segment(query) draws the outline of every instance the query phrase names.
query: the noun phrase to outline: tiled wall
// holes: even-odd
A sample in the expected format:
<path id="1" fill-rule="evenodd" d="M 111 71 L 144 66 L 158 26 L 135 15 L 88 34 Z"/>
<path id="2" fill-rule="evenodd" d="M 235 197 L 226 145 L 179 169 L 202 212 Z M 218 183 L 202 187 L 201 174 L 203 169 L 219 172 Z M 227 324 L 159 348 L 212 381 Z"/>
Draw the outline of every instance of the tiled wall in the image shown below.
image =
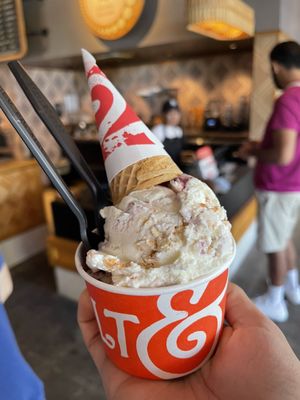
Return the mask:
<path id="1" fill-rule="evenodd" d="M 0 84 L 11 98 L 35 134 L 50 157 L 52 161 L 57 161 L 61 155 L 60 149 L 45 127 L 41 122 L 28 101 L 19 87 L 15 79 L 8 69 L 5 65 L 0 65 Z M 27 70 L 32 78 L 48 99 L 53 105 L 57 103 L 63 103 L 64 97 L 67 94 L 78 92 L 83 96 L 78 81 L 83 80 L 84 74 L 80 72 L 66 71 L 55 69 L 46 70 L 37 68 L 28 68 Z M 13 144 L 16 154 L 20 157 L 28 155 L 28 151 L 11 128 L 9 123 L 4 116 L 0 109 L 1 127 L 5 129 L 8 133 L 10 142 Z"/>
<path id="2" fill-rule="evenodd" d="M 169 88 L 177 90 L 177 97 L 183 112 L 183 123 L 186 127 L 194 124 L 193 118 L 201 121 L 205 107 L 209 100 L 217 99 L 223 102 L 227 102 L 235 106 L 241 96 L 250 97 L 251 86 L 252 54 L 248 52 L 234 53 L 227 55 L 211 56 L 175 61 L 169 61 L 138 66 L 121 67 L 116 69 L 108 69 L 104 71 L 112 81 L 123 93 L 125 97 L 147 123 L 153 113 L 159 113 L 163 95 L 150 98 L 142 98 L 136 94 L 142 92 L 146 93 L 150 89 Z"/>
<path id="3" fill-rule="evenodd" d="M 205 107 L 208 101 L 212 99 L 224 100 L 235 105 L 241 96 L 249 97 L 251 90 L 251 78 L 252 56 L 249 52 L 182 60 L 107 69 L 103 70 L 147 124 L 154 113 L 159 113 L 163 96 L 148 98 L 139 96 L 138 92 L 148 92 L 154 89 L 170 88 L 177 90 L 177 97 L 183 112 L 183 125 L 188 127 L 195 125 L 201 121 Z M 54 69 L 27 68 L 28 72 L 52 104 L 62 103 L 66 94 L 77 92 L 80 96 L 82 111 L 87 120 L 93 119 L 91 105 L 85 76 L 83 72 L 66 71 Z M 0 83 L 11 97 L 42 144 L 44 148 L 53 161 L 59 159 L 61 153 L 57 145 L 35 113 L 6 66 L 0 64 Z M 14 145 L 17 149 L 16 153 L 23 155 L 27 153 L 16 134 L 11 133 Z M 9 127 L 0 110 L 0 118 L 2 118 L 2 126 Z"/>

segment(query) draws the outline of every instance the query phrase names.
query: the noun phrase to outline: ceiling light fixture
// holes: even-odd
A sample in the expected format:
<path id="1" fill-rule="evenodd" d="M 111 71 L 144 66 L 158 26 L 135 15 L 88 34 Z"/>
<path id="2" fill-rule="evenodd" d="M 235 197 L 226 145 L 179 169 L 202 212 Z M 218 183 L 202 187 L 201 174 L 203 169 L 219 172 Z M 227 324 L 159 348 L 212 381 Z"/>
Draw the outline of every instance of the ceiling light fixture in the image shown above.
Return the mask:
<path id="1" fill-rule="evenodd" d="M 254 11 L 251 7 L 240 0 L 188 0 L 188 22 L 187 29 L 196 33 L 211 37 L 218 40 L 238 40 L 248 38 L 253 36 L 255 23 L 254 18 Z"/>

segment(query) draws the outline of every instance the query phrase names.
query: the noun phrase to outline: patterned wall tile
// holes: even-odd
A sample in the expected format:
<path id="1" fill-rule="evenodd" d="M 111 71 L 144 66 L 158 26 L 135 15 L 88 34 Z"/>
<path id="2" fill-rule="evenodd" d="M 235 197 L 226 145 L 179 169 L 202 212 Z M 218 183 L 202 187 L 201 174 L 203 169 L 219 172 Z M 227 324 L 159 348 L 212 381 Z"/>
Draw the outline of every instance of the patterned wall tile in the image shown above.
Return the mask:
<path id="1" fill-rule="evenodd" d="M 237 56 L 233 54 L 198 58 L 141 65 L 104 69 L 105 72 L 115 85 L 124 95 L 127 100 L 146 123 L 150 122 L 151 116 L 159 113 L 163 97 L 157 97 L 153 103 L 137 95 L 139 91 L 156 87 L 176 89 L 179 102 L 183 112 L 183 125 L 189 128 L 199 128 L 201 125 L 205 107 L 209 100 L 217 99 L 235 104 L 241 95 L 249 97 L 251 90 L 251 79 L 252 57 L 251 53 L 242 53 Z M 66 94 L 77 92 L 80 97 L 82 112 L 87 120 L 93 120 L 93 116 L 86 78 L 83 72 L 66 71 L 57 69 L 28 68 L 29 74 L 52 104 L 63 103 Z M 13 76 L 5 65 L 0 65 L 0 83 L 11 97 L 53 161 L 58 160 L 61 156 L 61 152 L 55 141 L 41 122 L 17 84 Z M 10 129 L 10 142 L 14 144 L 16 157 L 23 157 L 28 155 L 28 151 L 14 131 Z M 0 112 L 3 127 L 9 127 L 9 124 Z"/>
<path id="2" fill-rule="evenodd" d="M 157 87 L 166 88 L 173 88 L 178 90 L 177 97 L 183 112 L 183 124 L 189 128 L 201 126 L 205 107 L 210 100 L 216 99 L 236 105 L 241 96 L 250 97 L 251 89 L 252 53 L 242 53 L 237 55 L 233 54 L 164 62 L 139 66 L 120 67 L 115 69 L 105 69 L 106 74 L 123 93 L 127 99 L 140 115 L 147 116 L 145 122 L 149 122 L 151 115 L 159 113 L 163 97 L 157 97 L 157 102 L 150 102 L 146 99 L 133 98 L 138 91 Z"/>
<path id="3" fill-rule="evenodd" d="M 59 147 L 56 142 L 39 119 L 33 109 L 16 82 L 13 76 L 5 65 L 0 65 L 0 82 L 24 117 L 30 127 L 36 135 L 47 153 L 54 162 L 61 158 L 61 152 Z M 78 82 L 86 83 L 84 80 L 84 74 L 80 72 L 66 71 L 55 69 L 46 70 L 38 68 L 27 68 L 31 77 L 52 104 L 63 103 L 65 94 L 77 92 Z M 28 151 L 18 136 L 13 130 L 1 111 L 0 112 L 0 117 L 2 120 L 2 127 L 10 133 L 8 134 L 14 137 L 9 140 L 14 146 L 15 154 L 17 158 L 22 158 L 28 156 Z M 87 92 L 86 87 L 84 92 Z"/>

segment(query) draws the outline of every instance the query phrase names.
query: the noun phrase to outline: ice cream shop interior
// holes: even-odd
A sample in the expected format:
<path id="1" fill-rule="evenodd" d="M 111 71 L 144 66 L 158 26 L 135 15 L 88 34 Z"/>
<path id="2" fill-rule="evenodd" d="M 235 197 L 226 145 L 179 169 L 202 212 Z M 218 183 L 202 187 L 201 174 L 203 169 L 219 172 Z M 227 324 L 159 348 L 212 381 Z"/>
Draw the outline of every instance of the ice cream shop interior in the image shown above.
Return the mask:
<path id="1" fill-rule="evenodd" d="M 119 380 L 119 368 L 147 382 L 138 389 L 139 398 L 152 398 L 147 391 L 148 379 L 171 379 L 192 373 L 206 363 L 214 352 L 227 310 L 225 304 L 227 279 L 241 287 L 268 321 L 278 325 L 296 357 L 300 357 L 300 291 L 298 280 L 300 230 L 298 225 L 300 188 L 299 116 L 300 112 L 300 0 L 0 0 L 0 400 L 74 399 L 83 400 L 121 398 L 108 387 L 114 378 L 103 372 L 105 362 L 98 364 L 91 352 L 85 326 L 95 313 L 94 337 L 99 336 L 99 353 L 104 346 L 117 371 L 114 376 Z M 147 328 L 144 319 L 155 296 L 161 301 L 171 287 L 180 294 L 185 286 L 194 291 L 192 313 L 199 313 L 198 333 L 189 332 L 191 340 L 182 350 L 178 339 L 171 364 L 160 364 L 151 352 L 155 346 L 150 340 L 142 357 Z M 195 305 L 196 288 L 201 280 L 201 295 L 214 300 L 208 308 L 217 303 L 223 319 L 215 311 L 205 311 L 218 320 L 217 338 L 197 359 L 191 358 L 187 369 L 180 363 L 197 347 L 193 342 L 207 321 Z M 127 327 L 138 326 L 143 321 L 143 330 L 138 336 L 134 358 L 130 353 L 135 344 L 134 334 L 126 336 Z M 137 313 L 129 312 L 130 298 L 136 298 Z M 178 296 L 177 314 L 184 309 L 186 300 Z M 78 298 L 87 286 L 89 294 L 82 305 Z M 281 396 L 268 397 L 261 394 L 249 398 L 300 398 Z M 117 340 L 110 331 L 113 322 L 117 328 Z M 236 395 L 221 399 L 248 398 Z M 126 398 L 136 398 L 129 391 Z"/>

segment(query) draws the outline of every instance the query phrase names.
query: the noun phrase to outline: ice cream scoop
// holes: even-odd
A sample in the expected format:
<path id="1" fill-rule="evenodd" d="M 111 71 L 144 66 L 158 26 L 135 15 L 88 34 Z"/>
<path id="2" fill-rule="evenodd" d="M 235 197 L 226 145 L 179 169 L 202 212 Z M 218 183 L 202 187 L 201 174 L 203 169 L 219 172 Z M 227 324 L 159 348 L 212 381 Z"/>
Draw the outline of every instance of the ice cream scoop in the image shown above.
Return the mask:
<path id="1" fill-rule="evenodd" d="M 105 219 L 105 241 L 99 245 L 99 251 L 92 250 L 87 253 L 87 264 L 93 271 L 103 270 L 112 274 L 113 285 L 132 287 L 146 287 L 165 286 L 188 282 L 213 271 L 231 259 L 234 249 L 233 239 L 230 230 L 230 224 L 227 219 L 226 212 L 220 205 L 215 195 L 207 185 L 195 178 L 183 174 L 170 182 L 168 186 L 155 186 L 149 189 L 135 191 L 124 197 L 118 205 L 106 207 L 100 213 Z"/>

